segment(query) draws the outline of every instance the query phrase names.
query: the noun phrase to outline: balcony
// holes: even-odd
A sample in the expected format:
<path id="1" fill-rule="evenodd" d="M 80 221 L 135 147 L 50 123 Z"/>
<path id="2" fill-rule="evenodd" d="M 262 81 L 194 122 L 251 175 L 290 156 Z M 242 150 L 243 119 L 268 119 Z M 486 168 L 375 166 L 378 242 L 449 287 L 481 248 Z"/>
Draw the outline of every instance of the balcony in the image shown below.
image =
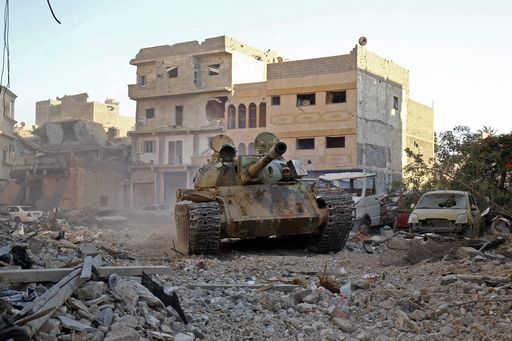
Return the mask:
<path id="1" fill-rule="evenodd" d="M 128 85 L 128 92 L 130 99 L 134 100 L 142 98 L 151 97 L 155 96 L 156 94 L 156 88 L 154 82 L 149 82 L 146 86 L 142 87 L 137 84 L 132 84 Z"/>

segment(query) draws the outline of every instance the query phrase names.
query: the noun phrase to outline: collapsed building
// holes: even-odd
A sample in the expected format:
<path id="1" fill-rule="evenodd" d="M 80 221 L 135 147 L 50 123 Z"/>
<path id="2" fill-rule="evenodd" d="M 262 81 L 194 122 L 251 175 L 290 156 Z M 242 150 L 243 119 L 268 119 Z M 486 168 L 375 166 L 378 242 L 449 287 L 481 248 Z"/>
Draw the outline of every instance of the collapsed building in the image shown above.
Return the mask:
<path id="1" fill-rule="evenodd" d="M 0 200 L 4 202 L 33 205 L 41 209 L 46 210 L 56 207 L 67 208 L 120 208 L 128 206 L 129 175 L 129 166 L 131 161 L 130 144 L 129 139 L 109 139 L 101 124 L 78 119 L 72 119 L 58 122 L 49 122 L 34 130 L 34 137 L 28 138 L 17 135 L 15 148 L 16 160 L 10 175 L 14 179 L 4 185 Z"/>

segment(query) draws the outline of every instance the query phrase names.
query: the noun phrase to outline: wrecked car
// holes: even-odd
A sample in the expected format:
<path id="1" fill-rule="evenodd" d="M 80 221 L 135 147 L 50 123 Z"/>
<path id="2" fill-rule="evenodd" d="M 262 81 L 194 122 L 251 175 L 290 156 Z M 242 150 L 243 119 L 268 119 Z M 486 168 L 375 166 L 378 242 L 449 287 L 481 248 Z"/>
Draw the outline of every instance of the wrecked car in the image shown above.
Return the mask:
<path id="1" fill-rule="evenodd" d="M 468 191 L 448 190 L 438 190 L 424 193 L 418 201 L 410 215 L 408 221 L 410 232 L 414 232 L 425 233 L 429 232 L 438 233 L 462 234 L 467 237 L 474 238 L 480 236 L 481 213 L 473 196 Z"/>
<path id="2" fill-rule="evenodd" d="M 30 223 L 38 221 L 42 217 L 43 213 L 42 211 L 39 211 L 34 208 L 30 206 L 7 206 L 7 212 L 9 212 L 11 219 L 16 223 Z"/>
<path id="3" fill-rule="evenodd" d="M 379 196 L 376 191 L 376 175 L 362 171 L 352 172 L 330 173 L 321 175 L 318 180 L 317 187 L 322 189 L 331 188 L 340 188 L 351 195 L 355 205 L 355 221 L 353 229 L 369 233 L 372 227 L 376 227 L 383 224 L 381 213 L 381 205 Z"/>

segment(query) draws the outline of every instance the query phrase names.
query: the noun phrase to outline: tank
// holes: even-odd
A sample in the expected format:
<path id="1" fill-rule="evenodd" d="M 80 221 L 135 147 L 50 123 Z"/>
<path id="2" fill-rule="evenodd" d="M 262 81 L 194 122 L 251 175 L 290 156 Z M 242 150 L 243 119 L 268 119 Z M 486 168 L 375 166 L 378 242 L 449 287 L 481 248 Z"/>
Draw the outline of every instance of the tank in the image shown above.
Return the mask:
<path id="1" fill-rule="evenodd" d="M 353 224 L 354 208 L 352 197 L 341 189 L 333 188 L 322 190 L 307 182 L 300 181 L 307 173 L 304 163 L 300 160 L 284 160 L 287 145 L 270 132 L 258 134 L 254 141 L 255 155 L 237 155 L 233 140 L 225 134 L 217 135 L 210 140 L 213 153 L 206 164 L 199 170 L 194 179 L 194 189 L 178 189 L 175 215 L 177 242 L 176 249 L 187 254 L 205 254 L 218 252 L 221 238 L 244 238 L 299 235 L 311 235 L 313 249 L 319 252 L 339 251 L 343 248 Z M 292 173 L 290 178 L 283 177 L 286 171 Z"/>

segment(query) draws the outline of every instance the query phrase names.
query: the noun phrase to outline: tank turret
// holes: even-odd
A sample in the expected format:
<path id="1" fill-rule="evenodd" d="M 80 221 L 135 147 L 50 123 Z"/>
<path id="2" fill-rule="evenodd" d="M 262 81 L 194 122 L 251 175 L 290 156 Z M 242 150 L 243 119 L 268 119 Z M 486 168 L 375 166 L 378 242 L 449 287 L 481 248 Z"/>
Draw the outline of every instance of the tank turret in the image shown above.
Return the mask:
<path id="1" fill-rule="evenodd" d="M 257 177 L 260 171 L 272 161 L 279 158 L 285 153 L 287 149 L 287 145 L 283 142 L 277 142 L 268 153 L 263 156 L 260 160 L 248 167 L 247 172 L 248 176 L 252 178 Z"/>

